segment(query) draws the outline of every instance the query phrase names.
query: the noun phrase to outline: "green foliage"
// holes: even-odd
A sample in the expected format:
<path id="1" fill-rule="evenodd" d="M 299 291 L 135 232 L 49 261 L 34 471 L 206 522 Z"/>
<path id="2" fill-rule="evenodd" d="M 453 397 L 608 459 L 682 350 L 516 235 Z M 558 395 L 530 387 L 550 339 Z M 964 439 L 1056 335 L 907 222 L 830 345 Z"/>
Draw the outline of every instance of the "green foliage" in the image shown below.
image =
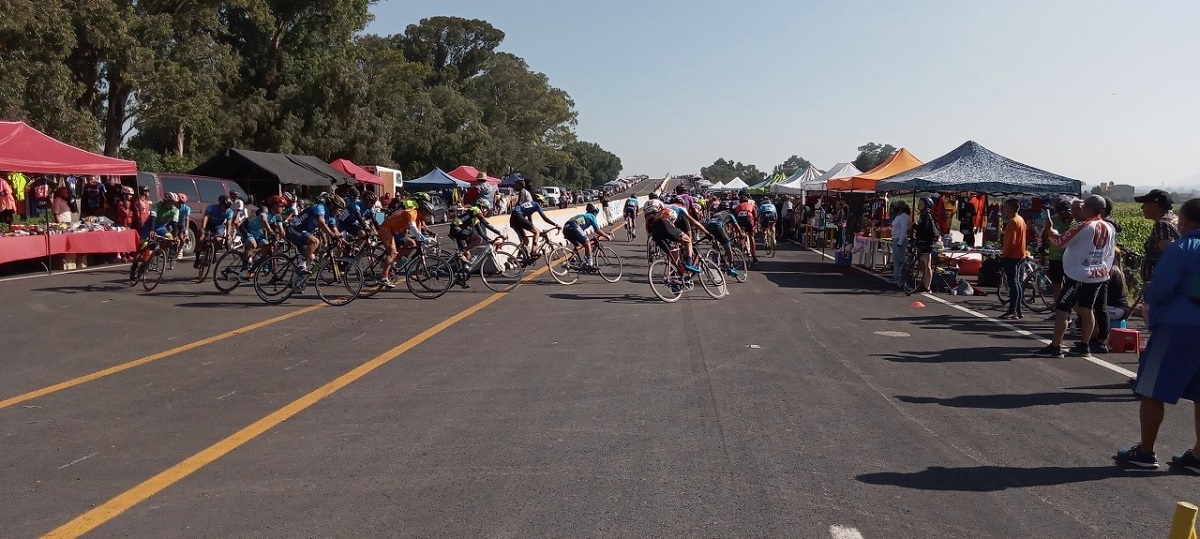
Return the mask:
<path id="1" fill-rule="evenodd" d="M 860 170 L 865 172 L 879 165 L 898 150 L 890 144 L 880 145 L 874 142 L 870 142 L 857 148 L 860 152 L 852 164 Z"/>
<path id="2" fill-rule="evenodd" d="M 793 155 L 780 164 L 775 166 L 771 175 L 783 173 L 786 176 L 790 176 L 798 170 L 805 170 L 813 165 L 809 161 L 796 155 Z"/>
<path id="3" fill-rule="evenodd" d="M 761 182 L 766 178 L 766 174 L 760 171 L 753 165 L 749 165 L 721 158 L 716 160 L 712 166 L 701 168 L 701 175 L 704 179 L 714 183 L 724 183 L 736 177 L 740 177 L 747 185 L 751 185 Z"/>
<path id="4" fill-rule="evenodd" d="M 1122 230 L 1118 235 L 1118 243 L 1135 252 L 1143 255 L 1143 246 L 1153 227 L 1153 222 L 1143 217 L 1140 203 L 1132 202 L 1119 202 L 1114 204 L 1114 208 L 1111 218 L 1120 225 Z"/>

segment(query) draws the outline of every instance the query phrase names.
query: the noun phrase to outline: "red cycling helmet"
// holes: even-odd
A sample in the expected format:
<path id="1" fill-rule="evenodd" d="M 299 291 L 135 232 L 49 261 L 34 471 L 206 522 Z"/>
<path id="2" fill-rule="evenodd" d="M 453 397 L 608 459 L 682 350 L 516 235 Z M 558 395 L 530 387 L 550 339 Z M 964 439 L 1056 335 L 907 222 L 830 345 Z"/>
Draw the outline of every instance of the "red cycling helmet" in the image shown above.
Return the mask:
<path id="1" fill-rule="evenodd" d="M 273 195 L 267 199 L 267 205 L 277 205 L 284 206 L 289 205 L 287 201 L 283 196 L 277 195 Z"/>
<path id="2" fill-rule="evenodd" d="M 178 202 L 182 203 L 186 203 L 188 202 L 188 198 L 186 194 L 182 193 L 177 193 L 178 201 Z"/>

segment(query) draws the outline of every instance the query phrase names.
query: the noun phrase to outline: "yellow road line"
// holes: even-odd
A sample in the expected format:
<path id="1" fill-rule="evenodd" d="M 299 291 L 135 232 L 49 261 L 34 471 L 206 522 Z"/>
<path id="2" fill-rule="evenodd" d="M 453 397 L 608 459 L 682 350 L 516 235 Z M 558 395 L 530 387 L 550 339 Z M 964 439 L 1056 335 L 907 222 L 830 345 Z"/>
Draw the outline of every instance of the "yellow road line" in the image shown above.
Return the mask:
<path id="1" fill-rule="evenodd" d="M 326 304 L 318 304 L 291 312 L 216 335 L 189 343 L 72 379 L 36 390 L 2 400 L 0 400 L 0 409 L 8 407 L 105 377 L 139 366 L 252 331 L 316 310 L 322 308 Z"/>
<path id="2" fill-rule="evenodd" d="M 41 537 L 45 538 L 76 538 L 109 521 L 155 494 L 176 483 L 248 442 L 347 386 L 464 319 L 496 302 L 509 293 L 496 293 L 361 365 L 216 443 L 85 513 Z M 548 269 L 544 267 L 526 276 L 522 281 L 527 282 Z"/>

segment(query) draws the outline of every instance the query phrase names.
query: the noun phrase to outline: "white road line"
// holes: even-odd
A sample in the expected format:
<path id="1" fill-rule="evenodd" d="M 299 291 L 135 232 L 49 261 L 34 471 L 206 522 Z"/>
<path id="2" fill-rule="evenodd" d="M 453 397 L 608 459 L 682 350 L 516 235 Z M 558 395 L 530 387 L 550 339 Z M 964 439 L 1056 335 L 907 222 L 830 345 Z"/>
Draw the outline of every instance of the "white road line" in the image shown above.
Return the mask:
<path id="1" fill-rule="evenodd" d="M 237 391 L 235 390 L 217 398 L 216 400 L 223 400 L 228 397 L 234 395 Z"/>
<path id="2" fill-rule="evenodd" d="M 60 470 L 78 463 L 95 456 L 98 455 L 98 451 L 93 453 L 85 456 L 57 468 Z"/>
<path id="3" fill-rule="evenodd" d="M 831 525 L 829 530 L 832 539 L 865 539 L 857 529 L 838 525 Z"/>
<path id="4" fill-rule="evenodd" d="M 1040 342 L 1045 345 L 1050 344 L 1050 340 L 1038 336 L 1024 329 L 1012 325 L 987 315 L 948 301 L 929 293 L 921 293 L 919 295 L 976 317 L 996 324 L 1018 334 Z M 1134 377 L 1137 373 L 1090 355 L 1082 358 L 1094 364 L 1128 377 Z M 863 274 L 877 279 L 886 283 L 887 279 L 871 271 L 852 264 L 851 268 Z M 833 256 L 807 248 L 807 249 L 833 261 Z M 787 240 L 794 244 L 804 246 L 794 240 Z"/>

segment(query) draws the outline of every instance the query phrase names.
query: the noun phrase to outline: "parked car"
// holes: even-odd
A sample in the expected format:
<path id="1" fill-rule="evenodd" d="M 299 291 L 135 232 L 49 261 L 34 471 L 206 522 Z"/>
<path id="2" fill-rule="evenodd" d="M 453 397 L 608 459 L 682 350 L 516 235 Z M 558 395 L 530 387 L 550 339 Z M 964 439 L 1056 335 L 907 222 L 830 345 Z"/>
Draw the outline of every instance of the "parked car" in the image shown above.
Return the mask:
<path id="1" fill-rule="evenodd" d="M 546 198 L 548 206 L 555 206 L 559 205 L 560 198 L 562 197 L 562 189 L 556 186 L 549 186 L 540 188 L 540 193 Z"/>
<path id="2" fill-rule="evenodd" d="M 433 215 L 428 224 L 435 224 L 448 222 L 453 217 L 446 201 L 441 195 L 431 195 L 431 204 L 433 207 Z"/>
<path id="3" fill-rule="evenodd" d="M 138 172 L 137 183 L 139 187 L 148 187 L 152 203 L 160 201 L 166 192 L 183 193 L 188 197 L 188 205 L 191 209 L 188 229 L 184 238 L 183 251 L 186 256 L 193 254 L 203 212 L 208 205 L 217 203 L 219 196 L 237 192 L 244 200 L 248 199 L 245 192 L 235 181 L 203 176 L 179 173 Z"/>

